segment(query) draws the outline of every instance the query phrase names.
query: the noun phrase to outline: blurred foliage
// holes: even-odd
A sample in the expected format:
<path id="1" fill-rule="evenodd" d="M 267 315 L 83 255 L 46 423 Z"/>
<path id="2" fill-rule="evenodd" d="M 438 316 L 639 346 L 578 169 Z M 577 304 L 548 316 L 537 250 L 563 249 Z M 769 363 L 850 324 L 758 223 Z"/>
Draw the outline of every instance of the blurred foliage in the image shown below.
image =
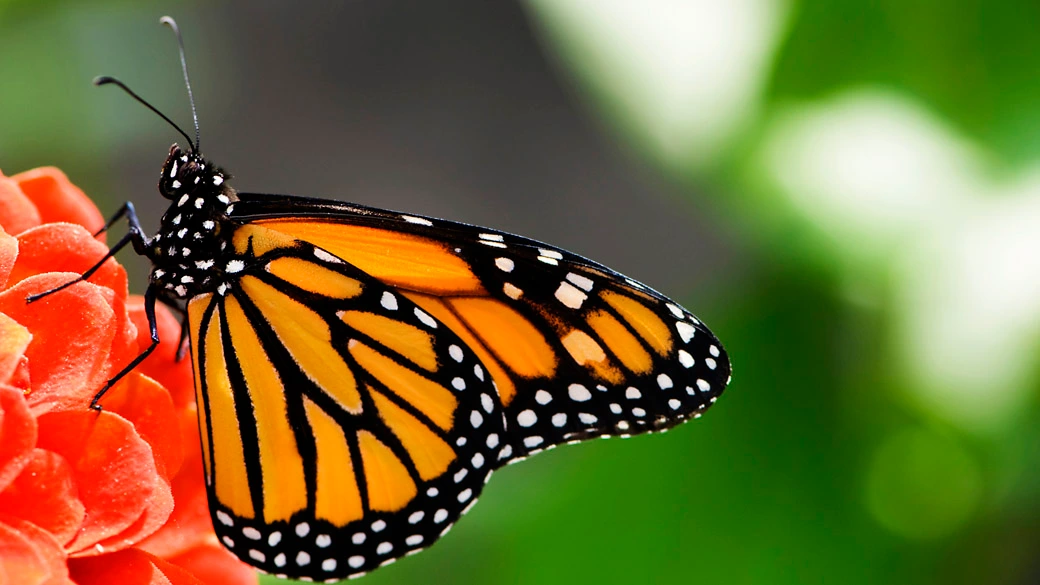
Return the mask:
<path id="1" fill-rule="evenodd" d="M 365 577 L 365 583 L 905 583 L 1033 583 L 1040 574 L 1040 418 L 1035 353 L 1040 346 L 1040 295 L 1033 295 L 1040 243 L 1027 234 L 1007 244 L 998 239 L 1006 222 L 993 205 L 1008 204 L 1008 218 L 1029 213 L 1040 192 L 1032 178 L 1040 160 L 1039 4 L 1032 0 L 790 2 L 761 0 L 650 2 L 638 19 L 620 2 L 537 0 L 525 5 L 535 31 L 563 83 L 620 145 L 671 181 L 748 257 L 705 289 L 677 295 L 719 333 L 735 363 L 732 389 L 706 418 L 665 435 L 564 448 L 498 472 L 475 511 L 428 551 Z M 169 48 L 154 49 L 155 3 L 21 3 L 0 1 L 0 168 L 13 172 L 46 160 L 61 166 L 91 193 L 106 194 L 110 169 L 87 151 L 98 143 L 133 142 L 138 124 L 83 82 L 99 72 L 118 72 L 149 87 L 149 95 L 180 95 L 179 79 L 154 61 L 170 62 Z M 897 124 L 901 132 L 870 136 L 872 145 L 840 144 L 861 167 L 813 151 L 817 136 L 842 137 L 852 111 L 869 112 L 865 119 Z M 690 48 L 689 56 L 708 55 L 722 65 L 687 79 L 667 75 L 698 63 L 676 63 L 661 76 L 647 73 L 687 44 L 681 33 L 716 34 L 715 42 Z M 1022 270 L 999 288 L 1028 297 L 1022 302 L 967 285 L 991 281 L 989 269 L 1005 264 Z M 885 165 L 886 140 L 913 145 L 903 177 Z M 978 233 L 979 271 L 962 274 L 956 267 L 973 266 L 957 246 L 961 233 Z M 733 106 L 708 140 L 699 132 L 719 103 Z M 89 24 L 103 20 L 120 31 L 118 38 L 100 38 Z M 951 196 L 910 202 L 917 184 Z M 43 37 L 61 54 L 79 54 L 77 60 L 56 60 L 39 49 Z M 1019 367 L 1014 377 L 1001 377 L 1009 359 Z M 984 324 L 1015 323 L 1012 335 Z M 905 227 L 891 232 L 890 217 Z"/>

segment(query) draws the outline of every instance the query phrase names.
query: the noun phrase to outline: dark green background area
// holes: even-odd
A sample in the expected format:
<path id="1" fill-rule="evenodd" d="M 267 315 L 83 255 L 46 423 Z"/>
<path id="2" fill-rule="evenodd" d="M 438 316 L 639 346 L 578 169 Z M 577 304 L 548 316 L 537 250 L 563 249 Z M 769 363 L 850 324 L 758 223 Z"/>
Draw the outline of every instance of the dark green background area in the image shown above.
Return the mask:
<path id="1" fill-rule="evenodd" d="M 154 190 L 158 170 L 176 133 L 115 90 L 90 86 L 94 75 L 117 75 L 185 127 L 191 124 L 171 34 L 157 24 L 159 15 L 172 14 L 185 32 L 206 156 L 230 170 L 239 189 L 328 197 L 487 225 L 545 240 L 597 259 L 676 298 L 710 325 L 726 346 L 735 368 L 729 391 L 703 419 L 661 435 L 566 446 L 497 472 L 477 506 L 431 549 L 367 576 L 361 583 L 533 584 L 638 583 L 800 584 L 805 583 L 1034 583 L 1040 575 L 1040 429 L 1034 380 L 1026 410 L 1000 428 L 976 435 L 907 400 L 915 381 L 892 360 L 892 307 L 850 301 L 839 261 L 817 261 L 833 252 L 806 230 L 750 162 L 773 112 L 787 104 L 820 102 L 849 87 L 879 87 L 908 95 L 988 155 L 994 173 L 1013 174 L 1040 158 L 1040 5 L 1033 1 L 804 2 L 788 4 L 779 44 L 769 62 L 760 117 L 714 165 L 677 168 L 630 138 L 625 126 L 556 51 L 535 9 L 511 3 L 359 0 L 335 7 L 268 2 L 0 2 L 0 169 L 9 174 L 39 165 L 59 165 L 110 214 L 125 199 L 137 202 L 146 226 L 156 225 L 163 203 Z M 142 292 L 148 266 L 127 255 L 133 292 Z"/>

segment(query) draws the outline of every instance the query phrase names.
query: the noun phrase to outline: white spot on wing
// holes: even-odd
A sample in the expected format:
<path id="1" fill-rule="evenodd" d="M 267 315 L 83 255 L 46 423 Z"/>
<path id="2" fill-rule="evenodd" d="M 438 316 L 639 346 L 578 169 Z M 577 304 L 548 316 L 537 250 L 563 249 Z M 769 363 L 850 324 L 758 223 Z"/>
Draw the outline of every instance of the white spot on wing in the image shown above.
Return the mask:
<path id="1" fill-rule="evenodd" d="M 419 320 L 424 324 L 431 328 L 437 328 L 437 324 L 436 320 L 426 313 L 419 308 L 417 306 L 414 310 L 414 313 Z"/>
<path id="2" fill-rule="evenodd" d="M 566 279 L 583 290 L 587 291 L 591 291 L 593 286 L 593 281 L 585 276 L 574 273 L 567 273 Z"/>
<path id="3" fill-rule="evenodd" d="M 434 224 L 432 222 L 424 218 L 407 215 L 402 215 L 399 217 L 409 223 L 427 226 L 431 226 Z"/>
<path id="4" fill-rule="evenodd" d="M 385 309 L 390 310 L 398 310 L 398 305 L 396 297 L 392 293 L 388 291 L 384 291 L 382 295 L 380 303 Z"/>
<path id="5" fill-rule="evenodd" d="M 676 328 L 680 336 L 685 343 L 688 343 L 694 336 L 696 329 L 691 325 L 683 321 L 676 322 Z"/>
<path id="6" fill-rule="evenodd" d="M 320 248 L 314 248 L 314 256 L 320 260 L 331 263 L 342 264 L 343 262 L 337 257 Z"/>
<path id="7" fill-rule="evenodd" d="M 568 282 L 565 281 L 560 283 L 559 287 L 555 293 L 555 297 L 565 306 L 572 309 L 579 309 L 587 298 L 586 294 Z"/>
<path id="8" fill-rule="evenodd" d="M 508 273 L 514 269 L 515 265 L 514 261 L 512 259 L 505 257 L 500 257 L 495 259 L 495 265 L 501 270 Z"/>

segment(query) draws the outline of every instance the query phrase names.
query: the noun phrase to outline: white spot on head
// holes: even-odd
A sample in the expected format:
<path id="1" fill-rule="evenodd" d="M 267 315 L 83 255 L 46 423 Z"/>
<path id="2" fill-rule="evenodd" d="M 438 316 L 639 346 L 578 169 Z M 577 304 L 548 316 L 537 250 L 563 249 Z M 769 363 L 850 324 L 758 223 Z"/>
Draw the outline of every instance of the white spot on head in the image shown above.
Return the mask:
<path id="1" fill-rule="evenodd" d="M 305 551 L 300 551 L 297 555 L 295 561 L 298 566 L 305 566 L 309 564 L 311 559 L 309 554 Z"/>
<path id="2" fill-rule="evenodd" d="M 189 197 L 187 194 L 184 194 L 178 201 L 177 205 L 178 207 L 182 206 L 188 201 Z"/>
<path id="3" fill-rule="evenodd" d="M 534 425 L 537 421 L 537 417 L 533 410 L 527 409 L 517 414 L 517 421 L 520 426 L 525 427 L 530 427 Z"/>
<path id="4" fill-rule="evenodd" d="M 565 278 L 570 282 L 582 289 L 586 291 L 591 291 L 593 287 L 593 281 L 585 276 L 574 273 L 568 273 Z"/>
<path id="5" fill-rule="evenodd" d="M 694 336 L 696 329 L 691 325 L 683 321 L 676 322 L 676 328 L 680 336 L 685 343 L 688 343 Z"/>
<path id="6" fill-rule="evenodd" d="M 174 189 L 179 189 L 182 185 L 179 180 L 173 180 L 170 186 Z"/>
<path id="7" fill-rule="evenodd" d="M 671 379 L 667 374 L 662 373 L 658 375 L 657 380 L 659 387 L 663 390 L 673 387 L 673 383 Z"/>
<path id="8" fill-rule="evenodd" d="M 637 399 L 641 398 L 641 392 L 637 388 L 633 387 L 626 388 L 626 395 L 625 393 L 626 398 L 631 399 Z"/>
<path id="9" fill-rule="evenodd" d="M 579 413 L 578 417 L 581 422 L 587 424 L 594 424 L 598 422 L 598 418 L 592 414 L 586 413 Z"/>
<path id="10" fill-rule="evenodd" d="M 587 295 L 568 282 L 560 282 L 559 288 L 555 291 L 555 297 L 565 306 L 572 309 L 579 309 L 587 298 Z"/>
<path id="11" fill-rule="evenodd" d="M 401 215 L 400 218 L 409 223 L 427 226 L 433 226 L 433 223 L 427 219 L 408 215 Z"/>
<path id="12" fill-rule="evenodd" d="M 231 273 L 237 273 L 243 270 L 245 265 L 242 260 L 234 259 L 227 262 L 226 268 L 226 272 Z"/>
<path id="13" fill-rule="evenodd" d="M 681 365 L 685 368 L 689 368 L 694 365 L 695 361 L 691 354 L 684 349 L 680 349 L 678 352 L 678 359 Z"/>
<path id="14" fill-rule="evenodd" d="M 508 273 L 514 269 L 515 265 L 514 261 L 512 259 L 505 257 L 500 257 L 495 259 L 495 265 L 501 270 Z"/>
<path id="15" fill-rule="evenodd" d="M 535 394 L 535 401 L 541 405 L 545 405 L 552 401 L 552 395 L 548 392 L 543 389 L 539 389 Z"/>
<path id="16" fill-rule="evenodd" d="M 552 416 L 551 421 L 554 426 L 558 428 L 562 428 L 566 424 L 567 418 L 566 413 L 557 413 Z"/>
<path id="17" fill-rule="evenodd" d="M 696 382 L 697 388 L 703 392 L 707 392 L 711 389 L 710 384 L 706 381 L 702 379 L 698 379 Z"/>
<path id="18" fill-rule="evenodd" d="M 591 394 L 587 388 L 580 384 L 571 384 L 568 388 L 568 394 L 571 399 L 578 402 L 583 402 L 591 399 Z"/>
<path id="19" fill-rule="evenodd" d="M 384 291 L 382 295 L 380 303 L 382 307 L 388 310 L 398 310 L 398 305 L 397 298 L 392 293 L 388 291 Z"/>
<path id="20" fill-rule="evenodd" d="M 437 328 L 437 321 L 429 315 L 420 309 L 417 306 L 414 310 L 414 313 L 419 320 L 424 324 L 431 328 Z"/>
<path id="21" fill-rule="evenodd" d="M 510 283 L 506 282 L 503 286 L 503 291 L 506 296 L 514 300 L 518 300 L 523 294 L 523 291 L 514 285 Z"/>
<path id="22" fill-rule="evenodd" d="M 176 160 L 174 160 L 169 173 L 170 178 L 172 178 L 176 176 L 178 168 L 178 165 Z"/>

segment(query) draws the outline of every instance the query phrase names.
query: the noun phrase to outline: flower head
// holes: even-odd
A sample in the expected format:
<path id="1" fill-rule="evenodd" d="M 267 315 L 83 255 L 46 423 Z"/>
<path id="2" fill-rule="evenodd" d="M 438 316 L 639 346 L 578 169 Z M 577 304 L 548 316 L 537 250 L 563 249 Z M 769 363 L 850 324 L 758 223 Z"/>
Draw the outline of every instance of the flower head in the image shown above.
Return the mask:
<path id="1" fill-rule="evenodd" d="M 175 359 L 181 326 L 165 307 L 157 308 L 160 345 L 149 358 L 105 394 L 102 413 L 87 408 L 95 393 L 151 343 L 142 298 L 128 295 L 126 271 L 112 258 L 87 280 L 28 304 L 25 297 L 66 284 L 97 263 L 108 252 L 103 236 L 91 236 L 103 226 L 103 218 L 91 201 L 56 168 L 40 168 L 8 178 L 0 174 L 0 551 L 0 581 L 24 584 L 163 583 L 256 583 L 255 572 L 221 547 L 212 530 L 207 507 L 190 364 Z"/>

